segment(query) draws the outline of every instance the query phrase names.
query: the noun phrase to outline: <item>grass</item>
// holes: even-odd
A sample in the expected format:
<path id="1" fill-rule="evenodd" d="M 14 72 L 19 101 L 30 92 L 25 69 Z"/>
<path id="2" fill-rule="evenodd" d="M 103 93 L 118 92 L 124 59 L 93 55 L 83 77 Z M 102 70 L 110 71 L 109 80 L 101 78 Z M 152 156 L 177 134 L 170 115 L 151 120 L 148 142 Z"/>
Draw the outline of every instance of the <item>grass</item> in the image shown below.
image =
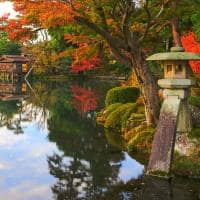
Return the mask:
<path id="1" fill-rule="evenodd" d="M 190 156 L 187 156 L 181 155 L 177 152 L 175 152 L 174 157 L 173 168 L 172 168 L 174 173 L 178 175 L 184 176 L 195 177 L 200 177 L 200 163 L 198 159 L 195 159 Z"/>

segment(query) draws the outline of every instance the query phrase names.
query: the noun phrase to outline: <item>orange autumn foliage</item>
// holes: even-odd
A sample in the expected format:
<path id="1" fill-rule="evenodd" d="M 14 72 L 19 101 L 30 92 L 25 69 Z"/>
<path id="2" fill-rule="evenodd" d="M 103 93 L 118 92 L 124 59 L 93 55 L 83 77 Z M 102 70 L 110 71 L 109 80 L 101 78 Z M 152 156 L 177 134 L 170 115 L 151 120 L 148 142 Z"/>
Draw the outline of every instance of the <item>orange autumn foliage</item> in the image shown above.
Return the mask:
<path id="1" fill-rule="evenodd" d="M 61 1 L 52 1 L 50 0 L 40 1 L 20 0 L 15 0 L 13 1 L 14 5 L 14 9 L 23 15 L 20 19 L 21 20 L 22 18 L 27 20 L 30 25 L 30 23 L 34 24 L 38 24 L 40 27 L 47 28 L 58 26 L 62 26 L 72 21 L 75 14 L 71 8 L 70 5 Z"/>
<path id="2" fill-rule="evenodd" d="M 47 29 L 53 27 L 66 25 L 74 19 L 72 18 L 76 15 L 71 8 L 70 5 L 63 2 L 57 1 L 52 1 L 48 0 L 44 1 L 17 0 L 13 0 L 14 10 L 18 12 L 19 16 L 15 19 L 11 19 L 7 18 L 4 17 L 0 19 L 1 25 L 1 29 L 4 29 L 8 34 L 10 38 L 10 39 L 24 41 L 25 36 L 27 40 L 30 39 L 33 35 L 33 33 L 41 29 Z"/>
<path id="3" fill-rule="evenodd" d="M 56 1 L 48 0 L 43 1 L 21 0 L 13 0 L 14 8 L 19 14 L 19 18 L 12 20 L 4 17 L 1 21 L 2 23 L 1 28 L 5 30 L 11 40 L 19 40 L 23 42 L 26 41 L 36 35 L 37 31 L 44 29 L 48 30 L 49 29 L 57 27 L 67 26 L 70 24 L 74 24 L 78 27 L 78 23 L 74 21 L 74 17 L 78 16 L 82 13 L 87 11 L 88 13 L 90 12 L 87 7 L 87 1 L 80 1 L 76 0 L 71 3 L 67 1 L 63 1 L 55 0 Z M 87 34 L 66 34 L 64 37 L 66 41 L 74 46 L 75 48 L 64 51 L 59 54 L 55 59 L 65 56 L 71 56 L 73 62 L 71 66 L 71 72 L 79 72 L 84 70 L 96 68 L 100 61 L 97 55 L 97 42 L 93 36 L 92 40 Z"/>

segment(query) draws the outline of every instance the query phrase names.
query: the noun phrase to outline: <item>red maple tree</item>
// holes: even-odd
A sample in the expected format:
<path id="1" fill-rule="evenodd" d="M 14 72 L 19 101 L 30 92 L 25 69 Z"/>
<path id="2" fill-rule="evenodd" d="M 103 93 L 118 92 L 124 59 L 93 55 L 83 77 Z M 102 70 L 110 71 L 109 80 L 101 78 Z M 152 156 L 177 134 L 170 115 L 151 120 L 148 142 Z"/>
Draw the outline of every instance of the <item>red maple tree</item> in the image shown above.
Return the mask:
<path id="1" fill-rule="evenodd" d="M 99 57 L 95 55 L 95 56 L 92 57 L 81 61 L 75 62 L 71 65 L 71 72 L 75 73 L 80 72 L 82 72 L 86 70 L 89 70 L 97 68 L 99 66 L 100 66 L 101 61 L 100 61 Z"/>
<path id="2" fill-rule="evenodd" d="M 190 52 L 196 53 L 200 53 L 200 43 L 196 40 L 195 35 L 193 32 L 191 32 L 189 33 L 181 38 L 182 44 L 185 50 L 185 51 Z M 200 61 L 191 61 L 189 62 L 193 72 L 199 74 L 200 74 Z"/>
<path id="3" fill-rule="evenodd" d="M 82 72 L 88 70 L 95 69 L 101 65 L 101 61 L 98 55 L 97 56 L 97 51 L 96 47 L 97 41 L 94 37 L 92 38 L 91 39 L 89 35 L 80 34 L 82 35 L 69 34 L 65 34 L 65 36 L 64 38 L 73 45 L 77 47 L 76 48 L 71 50 L 72 51 L 67 50 L 65 55 L 69 55 L 72 57 L 73 61 L 73 62 L 70 68 L 71 70 L 71 72 L 75 73 Z"/>

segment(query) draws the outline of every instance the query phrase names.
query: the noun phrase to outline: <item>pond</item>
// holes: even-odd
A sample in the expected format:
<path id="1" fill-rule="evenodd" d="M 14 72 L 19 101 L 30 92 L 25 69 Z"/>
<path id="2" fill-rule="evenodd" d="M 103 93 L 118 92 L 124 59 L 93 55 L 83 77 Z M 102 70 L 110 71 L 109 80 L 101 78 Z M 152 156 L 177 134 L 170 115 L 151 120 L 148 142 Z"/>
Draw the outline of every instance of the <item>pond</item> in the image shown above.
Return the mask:
<path id="1" fill-rule="evenodd" d="M 35 82 L 30 85 L 24 82 L 12 83 L 0 83 L 0 196 L 2 200 L 68 200 L 83 199 L 87 200 L 104 199 L 112 200 L 141 199 L 170 199 L 187 200 L 200 198 L 199 189 L 199 180 L 177 178 L 170 182 L 163 180 L 150 177 L 142 178 L 144 168 L 143 164 L 128 155 L 128 153 L 110 144 L 102 127 L 98 126 L 95 121 L 95 115 L 102 107 L 106 92 L 111 88 L 118 83 L 100 81 L 70 82 L 49 82 Z"/>

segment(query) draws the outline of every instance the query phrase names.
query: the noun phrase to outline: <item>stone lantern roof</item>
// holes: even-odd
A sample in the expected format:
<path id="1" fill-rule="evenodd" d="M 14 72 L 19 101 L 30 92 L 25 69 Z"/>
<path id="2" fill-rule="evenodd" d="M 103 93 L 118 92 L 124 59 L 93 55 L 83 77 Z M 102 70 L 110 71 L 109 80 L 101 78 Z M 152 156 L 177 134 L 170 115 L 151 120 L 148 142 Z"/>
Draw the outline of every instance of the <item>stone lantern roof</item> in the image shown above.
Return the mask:
<path id="1" fill-rule="evenodd" d="M 177 60 L 182 61 L 180 60 L 185 61 L 196 60 L 200 60 L 200 54 L 193 53 L 189 52 L 184 52 L 184 49 L 181 47 L 172 47 L 170 52 L 158 53 L 154 54 L 150 56 L 145 60 L 150 61 L 167 61 L 171 60 L 169 61 Z"/>

